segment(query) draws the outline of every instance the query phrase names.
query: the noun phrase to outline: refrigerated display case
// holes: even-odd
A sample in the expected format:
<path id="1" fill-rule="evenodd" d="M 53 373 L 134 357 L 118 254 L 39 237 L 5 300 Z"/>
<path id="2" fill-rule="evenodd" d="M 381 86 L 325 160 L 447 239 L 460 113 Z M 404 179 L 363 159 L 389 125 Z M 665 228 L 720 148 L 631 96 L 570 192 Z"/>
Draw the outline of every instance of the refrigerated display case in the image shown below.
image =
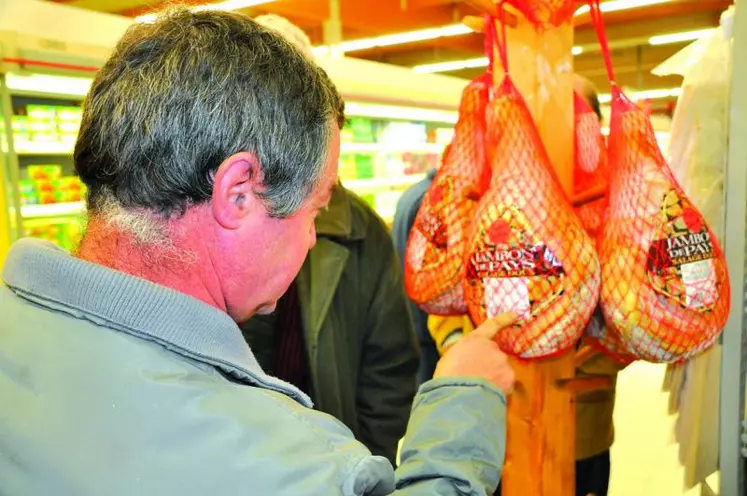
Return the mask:
<path id="1" fill-rule="evenodd" d="M 437 167 L 444 149 L 453 133 L 453 123 L 440 121 L 402 121 L 351 115 L 348 127 L 342 130 L 341 150 L 339 173 L 343 185 L 355 192 L 370 204 L 385 221 L 389 222 L 393 218 L 397 200 L 406 188 L 423 179 L 429 170 Z"/>
<path id="2" fill-rule="evenodd" d="M 90 85 L 93 74 L 102 66 L 115 43 L 132 22 L 127 18 L 34 0 L 0 0 L 0 94 L 2 161 L 0 196 L 0 259 L 10 243 L 23 235 L 48 239 L 65 248 L 73 247 L 82 230 L 84 188 L 73 172 L 72 152 L 81 116 L 80 104 Z"/>

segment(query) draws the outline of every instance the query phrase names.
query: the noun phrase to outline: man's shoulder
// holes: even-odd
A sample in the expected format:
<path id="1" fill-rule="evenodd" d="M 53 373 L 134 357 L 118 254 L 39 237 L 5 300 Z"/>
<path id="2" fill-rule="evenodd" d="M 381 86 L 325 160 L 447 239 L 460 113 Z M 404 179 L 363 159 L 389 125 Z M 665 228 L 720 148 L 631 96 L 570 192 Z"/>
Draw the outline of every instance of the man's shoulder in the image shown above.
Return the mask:
<path id="1" fill-rule="evenodd" d="M 354 438 L 348 429 L 333 418 L 305 407 L 282 393 L 244 384 L 211 366 L 185 358 L 156 343 L 113 331 L 65 315 L 57 319 L 52 311 L 32 309 L 34 329 L 22 330 L 15 324 L 8 335 L 16 345 L 6 350 L 9 369 L 0 367 L 0 397 L 30 412 L 50 412 L 35 419 L 33 423 L 12 415 L 0 430 L 0 450 L 15 455 L 31 456 L 22 471 L 0 462 L 0 480 L 23 481 L 24 494 L 184 494 L 234 494 L 237 484 L 251 484 L 258 494 L 280 494 L 290 481 L 306 494 L 341 494 L 342 481 L 355 472 L 356 465 L 371 456 Z M 370 476 L 391 483 L 393 474 L 386 460 L 370 459 Z M 27 362 L 31 343 L 39 365 L 23 376 L 10 372 Z M 117 476 L 110 475 L 109 451 L 126 445 L 128 456 L 117 458 Z M 55 321 L 59 327 L 36 331 L 38 323 Z M 53 469 L 64 462 L 64 478 L 58 478 Z M 69 457 L 70 446 L 75 446 L 75 457 Z M 9 294 L 0 287 L 0 300 Z M 11 329 L 5 321 L 0 331 Z M 52 462 L 35 464 L 34 459 Z M 323 471 L 326 477 L 314 478 Z M 24 335 L 27 343 L 18 343 Z"/>
<path id="2" fill-rule="evenodd" d="M 369 203 L 364 200 L 353 191 L 346 189 L 347 198 L 350 205 L 351 215 L 351 222 L 353 226 L 353 231 L 365 232 L 365 239 L 382 240 L 387 240 L 391 243 L 391 236 L 388 228 L 385 222 Z"/>

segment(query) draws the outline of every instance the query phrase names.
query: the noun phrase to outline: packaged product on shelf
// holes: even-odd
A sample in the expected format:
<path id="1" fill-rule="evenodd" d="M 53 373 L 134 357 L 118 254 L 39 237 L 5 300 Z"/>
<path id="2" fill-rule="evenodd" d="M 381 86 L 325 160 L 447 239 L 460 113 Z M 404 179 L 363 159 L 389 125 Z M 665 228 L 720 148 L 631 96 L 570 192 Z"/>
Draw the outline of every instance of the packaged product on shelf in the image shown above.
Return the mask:
<path id="1" fill-rule="evenodd" d="M 354 156 L 356 171 L 356 178 L 361 179 L 368 179 L 374 177 L 374 157 L 370 154 L 355 154 Z"/>
<path id="2" fill-rule="evenodd" d="M 64 249 L 69 251 L 75 248 L 81 237 L 82 233 L 81 224 L 78 219 L 68 219 L 70 220 L 52 221 L 54 222 L 38 221 L 28 222 L 25 227 L 25 236 L 31 237 L 48 241 L 53 243 Z"/>
<path id="3" fill-rule="evenodd" d="M 56 114 L 56 118 L 58 122 L 63 123 L 70 123 L 74 124 L 79 125 L 82 117 L 82 110 L 80 107 L 70 106 L 61 106 L 55 108 Z"/>
<path id="4" fill-rule="evenodd" d="M 378 168 L 376 172 L 376 177 L 389 177 L 398 178 L 406 174 L 407 160 L 411 154 L 407 153 L 392 153 L 390 154 L 385 154 L 381 156 L 382 164 L 384 166 Z"/>
<path id="5" fill-rule="evenodd" d="M 421 124 L 406 122 L 391 122 L 386 125 L 382 131 L 378 141 L 384 143 L 398 145 L 413 145 L 426 143 L 427 137 L 425 124 Z"/>
<path id="6" fill-rule="evenodd" d="M 51 223 L 45 224 L 40 224 L 36 223 L 31 227 L 27 227 L 25 231 L 25 236 L 31 237 L 59 244 L 60 234 L 62 230 L 60 225 Z"/>
<path id="7" fill-rule="evenodd" d="M 57 128 L 55 107 L 47 105 L 35 105 L 31 104 L 26 107 L 28 124 L 31 134 L 31 142 L 47 143 L 58 141 L 59 138 Z"/>
<path id="8" fill-rule="evenodd" d="M 56 110 L 54 106 L 48 105 L 29 104 L 26 108 L 27 115 L 30 121 L 35 122 L 54 122 L 56 119 Z"/>
<path id="9" fill-rule="evenodd" d="M 375 142 L 372 121 L 365 118 L 355 117 L 349 119 L 348 126 L 352 133 L 354 142 L 361 143 L 371 143 Z"/>
<path id="10" fill-rule="evenodd" d="M 15 149 L 22 152 L 27 150 L 32 136 L 27 117 L 22 115 L 12 115 L 11 122 Z"/>
<path id="11" fill-rule="evenodd" d="M 82 116 L 82 109 L 78 107 L 61 106 L 56 108 L 56 117 L 57 129 L 60 140 L 63 143 L 69 144 L 72 150 L 76 139 Z"/>
<path id="12" fill-rule="evenodd" d="M 83 185 L 79 178 L 74 176 L 67 176 L 59 179 L 51 180 L 54 195 L 56 202 L 60 203 L 71 202 L 78 202 L 83 200 Z"/>
<path id="13" fill-rule="evenodd" d="M 26 168 L 28 177 L 27 181 L 22 183 L 22 198 L 24 195 L 23 191 L 29 191 L 33 189 L 33 196 L 38 204 L 44 204 L 74 202 L 82 201 L 85 195 L 85 187 L 77 176 L 62 176 L 62 165 L 31 165 Z"/>
<path id="14" fill-rule="evenodd" d="M 30 104 L 23 108 L 16 111 L 26 114 L 13 116 L 14 126 L 14 140 L 19 151 L 33 152 L 37 150 L 39 146 L 59 145 L 59 148 L 63 150 L 68 147 L 72 149 L 76 138 L 82 115 L 82 111 L 79 107 L 52 105 Z"/>
<path id="15" fill-rule="evenodd" d="M 354 141 L 354 137 L 353 132 L 349 125 L 347 125 L 340 130 L 340 139 L 341 143 L 343 146 L 347 143 L 351 143 Z"/>
<path id="16" fill-rule="evenodd" d="M 338 170 L 338 174 L 339 178 L 343 181 L 350 179 L 355 179 L 357 176 L 357 171 L 355 159 L 354 155 L 345 153 L 347 154 L 341 154 L 339 161 Z"/>
<path id="17" fill-rule="evenodd" d="M 19 193 L 20 201 L 21 205 L 34 205 L 39 204 L 40 200 L 36 185 L 34 182 L 28 179 L 23 179 L 19 181 Z"/>
<path id="18" fill-rule="evenodd" d="M 402 156 L 402 169 L 398 172 L 405 175 L 416 174 L 422 174 L 437 167 L 439 155 L 435 153 L 404 153 Z"/>
<path id="19" fill-rule="evenodd" d="M 50 180 L 62 178 L 62 166 L 57 164 L 46 164 L 44 165 L 30 165 L 26 168 L 28 176 L 28 178 L 34 181 L 43 180 Z"/>

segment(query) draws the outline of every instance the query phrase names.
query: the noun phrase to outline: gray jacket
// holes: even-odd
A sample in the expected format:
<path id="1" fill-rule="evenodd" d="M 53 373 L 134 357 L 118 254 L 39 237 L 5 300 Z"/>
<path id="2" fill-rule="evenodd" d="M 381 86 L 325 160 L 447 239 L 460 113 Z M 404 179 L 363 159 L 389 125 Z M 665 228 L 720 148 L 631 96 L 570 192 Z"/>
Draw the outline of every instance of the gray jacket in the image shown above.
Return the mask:
<path id="1" fill-rule="evenodd" d="M 402 464 L 395 473 L 387 459 L 372 456 L 338 420 L 309 408 L 310 400 L 295 388 L 263 373 L 234 322 L 225 314 L 190 297 L 157 285 L 76 259 L 42 241 L 22 240 L 12 248 L 6 261 L 0 293 L 0 485 L 3 495 L 107 496 L 160 495 L 387 495 L 484 495 L 497 485 L 504 457 L 505 435 L 505 399 L 495 388 L 480 380 L 434 380 L 423 385 L 416 397 L 402 453 Z"/>

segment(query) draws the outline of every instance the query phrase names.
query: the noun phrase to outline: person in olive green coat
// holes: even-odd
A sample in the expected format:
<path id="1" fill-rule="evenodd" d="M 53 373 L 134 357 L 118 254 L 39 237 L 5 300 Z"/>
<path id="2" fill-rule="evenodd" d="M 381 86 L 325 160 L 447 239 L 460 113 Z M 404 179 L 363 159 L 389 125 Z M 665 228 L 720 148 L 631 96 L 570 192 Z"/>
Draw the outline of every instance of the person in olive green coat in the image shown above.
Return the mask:
<path id="1" fill-rule="evenodd" d="M 268 316 L 256 316 L 242 326 L 244 336 L 265 371 L 294 384 L 309 394 L 318 409 L 334 416 L 348 426 L 359 440 L 374 454 L 384 456 L 394 463 L 399 439 L 404 435 L 416 387 L 416 375 L 419 361 L 416 337 L 410 320 L 400 265 L 387 227 L 370 206 L 353 193 L 338 185 L 327 210 L 322 212 L 316 220 L 317 243 L 310 252 L 292 288 L 279 303 L 277 311 Z"/>

